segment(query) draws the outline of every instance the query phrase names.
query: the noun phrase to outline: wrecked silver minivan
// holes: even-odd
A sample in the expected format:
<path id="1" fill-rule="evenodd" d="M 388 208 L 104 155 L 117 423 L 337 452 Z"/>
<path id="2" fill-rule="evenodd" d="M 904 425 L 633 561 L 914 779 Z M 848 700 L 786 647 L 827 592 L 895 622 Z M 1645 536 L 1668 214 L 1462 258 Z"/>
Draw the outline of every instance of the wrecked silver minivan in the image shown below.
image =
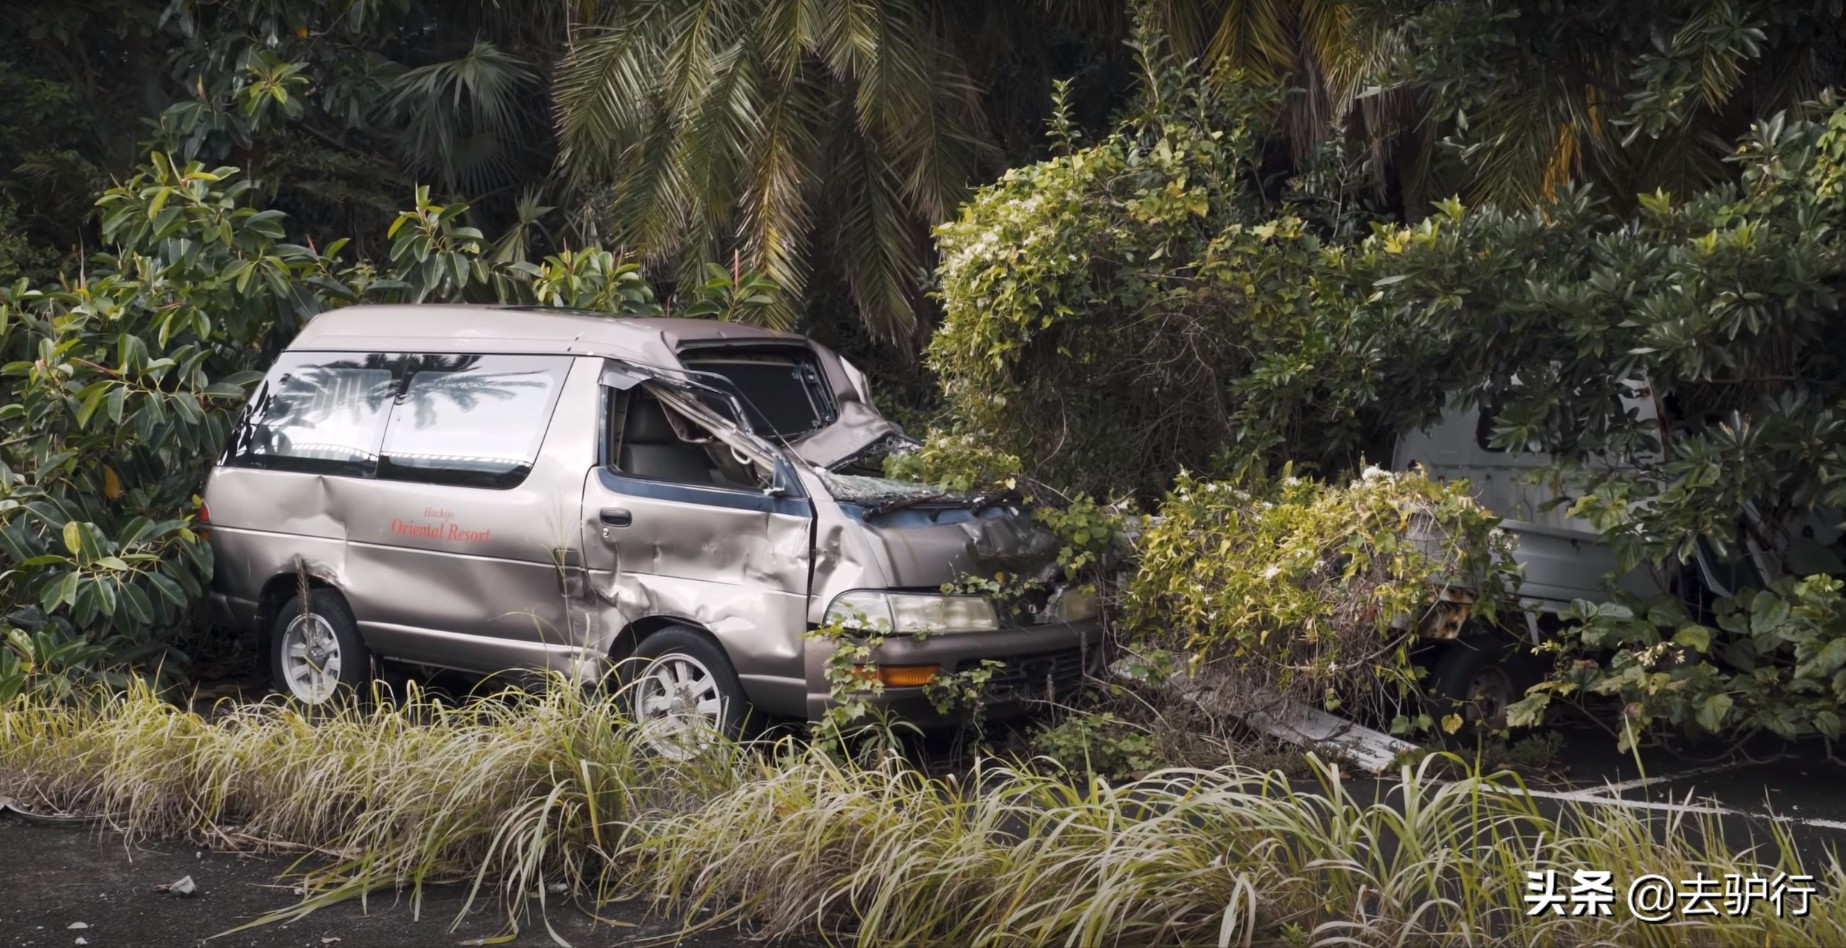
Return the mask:
<path id="1" fill-rule="evenodd" d="M 865 377 L 837 355 L 799 335 L 697 319 L 629 319 L 508 306 L 353 306 L 314 317 L 257 387 L 203 494 L 217 566 L 212 599 L 220 622 L 258 630 L 278 689 L 313 704 L 365 682 L 379 660 L 479 673 L 534 667 L 597 676 L 611 663 L 647 669 L 631 684 L 637 717 L 736 730 L 747 713 L 817 719 L 832 699 L 825 666 L 833 646 L 807 634 L 830 623 L 870 621 L 891 634 L 875 656 L 886 688 L 874 701 L 925 720 L 932 716 L 923 683 L 991 659 L 1002 663 L 988 681 L 999 712 L 1094 669 L 1102 633 L 1092 598 L 1057 587 L 1054 543 L 1013 499 L 970 498 L 879 477 L 876 456 L 908 442 L 873 406 Z M 945 595 L 944 584 L 1001 570 L 1040 580 L 1049 593 L 1038 606 L 1014 611 L 977 596 Z"/>

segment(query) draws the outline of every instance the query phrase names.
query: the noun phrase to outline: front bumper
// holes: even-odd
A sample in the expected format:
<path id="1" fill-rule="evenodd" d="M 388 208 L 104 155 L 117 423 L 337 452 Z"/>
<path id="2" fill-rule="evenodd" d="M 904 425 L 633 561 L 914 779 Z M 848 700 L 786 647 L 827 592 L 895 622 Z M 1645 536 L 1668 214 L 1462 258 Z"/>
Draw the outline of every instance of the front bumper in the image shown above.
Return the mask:
<path id="1" fill-rule="evenodd" d="M 1028 710 L 1035 701 L 1054 700 L 1074 694 L 1084 677 L 1098 675 L 1103 667 L 1104 629 L 1100 620 L 1012 627 L 992 631 L 934 634 L 920 641 L 908 636 L 892 636 L 879 647 L 874 659 L 881 665 L 938 665 L 945 675 L 980 667 L 984 659 L 1002 662 L 987 682 L 986 717 L 993 719 Z M 937 710 L 922 687 L 886 687 L 882 693 L 865 696 L 871 705 L 890 711 L 913 723 L 926 726 L 954 723 Z M 831 687 L 826 678 L 826 661 L 833 651 L 831 645 L 810 641 L 807 651 L 807 717 L 819 721 L 831 703 Z"/>

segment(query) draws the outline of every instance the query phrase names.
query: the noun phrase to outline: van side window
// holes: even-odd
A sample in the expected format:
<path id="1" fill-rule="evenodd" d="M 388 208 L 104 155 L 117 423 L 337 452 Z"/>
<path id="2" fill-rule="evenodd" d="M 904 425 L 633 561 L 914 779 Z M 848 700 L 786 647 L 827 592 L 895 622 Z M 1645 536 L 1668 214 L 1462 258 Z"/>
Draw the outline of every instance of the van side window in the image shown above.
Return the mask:
<path id="1" fill-rule="evenodd" d="M 767 486 L 769 478 L 752 463 L 737 456 L 731 449 L 696 422 L 665 405 L 644 389 L 638 388 L 617 395 L 611 413 L 614 468 L 621 474 L 666 482 L 756 490 Z"/>
<path id="2" fill-rule="evenodd" d="M 376 467 L 380 431 L 395 390 L 395 373 L 386 355 L 304 353 L 283 355 L 257 389 L 243 415 L 224 460 L 227 465 L 351 476 L 371 476 Z"/>
<path id="3" fill-rule="evenodd" d="M 1493 427 L 1497 420 L 1495 412 L 1483 403 L 1480 409 L 1480 414 L 1476 415 L 1474 421 L 1474 443 L 1479 446 L 1481 450 L 1494 454 L 1506 454 L 1506 448 L 1497 448 L 1493 446 Z"/>
<path id="4" fill-rule="evenodd" d="M 529 472 L 539 451 L 570 362 L 567 358 L 493 355 L 412 355 L 403 359 L 401 391 L 394 400 L 384 434 L 378 470 L 379 478 L 504 489 L 519 485 Z"/>

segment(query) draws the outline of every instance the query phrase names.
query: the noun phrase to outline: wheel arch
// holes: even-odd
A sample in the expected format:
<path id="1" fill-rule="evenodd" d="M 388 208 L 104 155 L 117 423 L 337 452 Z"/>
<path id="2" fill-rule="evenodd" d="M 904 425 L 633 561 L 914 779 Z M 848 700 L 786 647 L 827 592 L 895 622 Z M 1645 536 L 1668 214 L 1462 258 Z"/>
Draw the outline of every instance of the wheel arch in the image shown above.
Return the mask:
<path id="1" fill-rule="evenodd" d="M 642 640 L 661 631 L 671 628 L 686 628 L 707 639 L 729 659 L 730 653 L 721 640 L 708 628 L 694 619 L 674 614 L 658 614 L 640 618 L 630 622 L 618 632 L 609 649 L 609 658 L 612 663 L 618 663 L 632 656 Z"/>
<path id="2" fill-rule="evenodd" d="M 259 592 L 257 601 L 256 638 L 259 663 L 267 668 L 269 647 L 274 625 L 284 605 L 297 595 L 304 583 L 310 591 L 321 589 L 331 590 L 345 600 L 350 608 L 350 601 L 336 584 L 325 578 L 308 571 L 299 572 L 292 571 L 278 573 L 266 580 Z"/>

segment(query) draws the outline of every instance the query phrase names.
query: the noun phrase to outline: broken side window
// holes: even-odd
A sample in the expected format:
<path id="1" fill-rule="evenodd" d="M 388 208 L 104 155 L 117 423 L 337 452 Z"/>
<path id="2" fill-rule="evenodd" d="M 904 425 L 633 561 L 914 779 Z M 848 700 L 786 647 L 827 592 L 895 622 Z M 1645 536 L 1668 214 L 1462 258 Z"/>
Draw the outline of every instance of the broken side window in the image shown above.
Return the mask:
<path id="1" fill-rule="evenodd" d="M 613 392 L 614 402 L 611 416 L 614 469 L 624 475 L 676 483 L 756 490 L 768 488 L 772 476 L 754 461 L 721 440 L 701 424 L 657 398 L 643 386 L 624 392 Z"/>

